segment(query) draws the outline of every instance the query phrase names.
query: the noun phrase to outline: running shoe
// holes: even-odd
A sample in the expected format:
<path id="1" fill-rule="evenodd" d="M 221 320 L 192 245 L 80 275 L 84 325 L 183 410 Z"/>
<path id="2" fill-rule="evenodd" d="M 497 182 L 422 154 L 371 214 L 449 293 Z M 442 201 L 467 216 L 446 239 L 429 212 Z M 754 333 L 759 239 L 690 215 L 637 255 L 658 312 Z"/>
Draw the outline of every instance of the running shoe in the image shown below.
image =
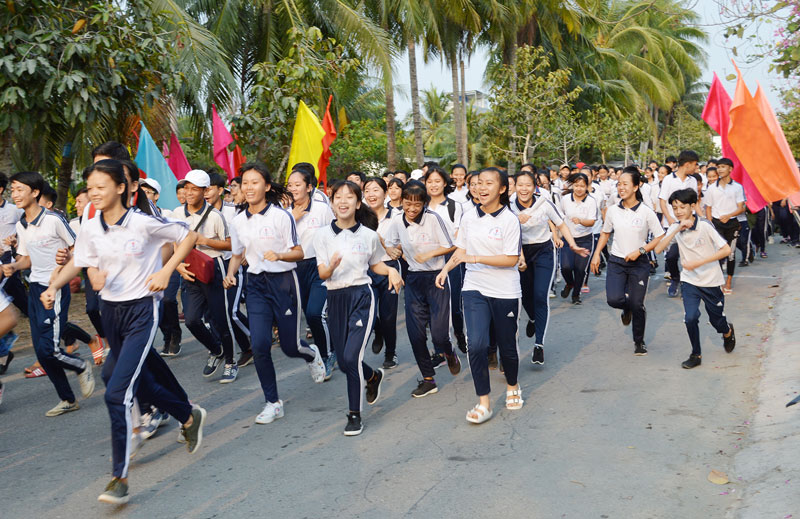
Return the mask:
<path id="1" fill-rule="evenodd" d="M 565 285 L 561 292 L 561 297 L 564 298 L 568 297 L 573 288 L 572 285 Z"/>
<path id="2" fill-rule="evenodd" d="M 360 435 L 363 430 L 363 427 L 361 419 L 360 414 L 351 412 L 347 416 L 348 422 L 345 428 L 344 433 L 345 436 L 355 436 Z"/>
<path id="3" fill-rule="evenodd" d="M 223 362 L 223 355 L 221 354 L 217 356 L 213 354 L 209 354 L 206 365 L 203 370 L 203 376 L 207 378 L 211 377 L 215 374 L 219 367 Z"/>
<path id="4" fill-rule="evenodd" d="M 736 343 L 734 328 L 733 324 L 729 322 L 730 335 L 726 338 L 723 334 L 724 348 L 727 353 L 731 353 L 734 350 Z"/>
<path id="5" fill-rule="evenodd" d="M 452 375 L 457 375 L 461 370 L 461 366 L 460 361 L 457 354 L 455 352 L 451 355 L 445 355 L 447 362 L 448 368 Z"/>
<path id="6" fill-rule="evenodd" d="M 557 296 L 555 287 L 554 287 L 550 289 L 549 298 L 556 298 Z"/>
<path id="7" fill-rule="evenodd" d="M 372 345 L 372 352 L 375 354 L 379 354 L 383 347 L 384 343 L 382 335 L 376 331 Z"/>
<path id="8" fill-rule="evenodd" d="M 316 345 L 312 344 L 308 346 L 314 351 L 314 359 L 310 362 L 307 363 L 312 379 L 316 383 L 321 383 L 325 381 L 326 372 L 326 368 L 319 351 Z"/>
<path id="9" fill-rule="evenodd" d="M 89 362 L 85 362 L 85 367 L 84 371 L 78 374 L 78 380 L 82 395 L 84 399 L 89 398 L 92 394 L 94 390 L 95 386 L 95 380 L 93 374 L 92 366 Z"/>
<path id="10" fill-rule="evenodd" d="M 766 251 L 762 251 L 760 252 L 760 256 L 763 260 L 764 259 L 768 258 L 768 255 Z"/>
<path id="11" fill-rule="evenodd" d="M 191 413 L 193 420 L 191 425 L 187 427 L 182 427 L 182 432 L 186 442 L 187 449 L 189 453 L 195 453 L 202 444 L 204 423 L 207 415 L 206 410 L 196 405 L 192 410 Z"/>
<path id="12" fill-rule="evenodd" d="M 586 285 L 581 288 L 581 293 L 586 294 L 590 293 L 590 288 Z"/>
<path id="13" fill-rule="evenodd" d="M 543 346 L 538 344 L 534 347 L 532 355 L 531 363 L 535 365 L 544 365 L 544 357 Z"/>
<path id="14" fill-rule="evenodd" d="M 665 272 L 663 276 L 663 279 L 667 280 L 671 280 L 672 279 L 671 274 L 670 272 Z"/>
<path id="15" fill-rule="evenodd" d="M 276 419 L 284 417 L 284 408 L 282 400 L 280 400 L 275 403 L 267 402 L 263 410 L 255 419 L 255 424 L 267 424 L 271 423 Z"/>
<path id="16" fill-rule="evenodd" d="M 431 362 L 434 369 L 438 368 L 446 363 L 446 359 L 444 355 L 439 353 L 434 353 L 431 357 Z"/>
<path id="17" fill-rule="evenodd" d="M 168 352 L 165 356 L 170 357 L 174 357 L 179 355 L 181 350 L 181 338 L 178 334 L 178 336 L 173 336 L 171 339 Z"/>
<path id="18" fill-rule="evenodd" d="M 72 403 L 65 401 L 60 401 L 57 405 L 46 413 L 46 417 L 53 417 L 73 411 L 80 409 L 77 401 Z"/>
<path id="19" fill-rule="evenodd" d="M 242 351 L 236 363 L 240 368 L 252 364 L 254 360 L 253 358 L 253 354 L 251 349 Z"/>
<path id="20" fill-rule="evenodd" d="M 755 259 L 755 251 L 751 249 L 749 252 L 748 258 L 749 263 L 753 263 Z"/>
<path id="21" fill-rule="evenodd" d="M 238 375 L 239 368 L 237 364 L 225 364 L 224 368 L 223 373 L 220 379 L 220 383 L 223 384 L 231 383 L 235 381 Z"/>
<path id="22" fill-rule="evenodd" d="M 128 485 L 119 479 L 114 477 L 109 484 L 105 488 L 104 492 L 98 497 L 98 501 L 110 504 L 119 505 L 127 503 L 129 499 L 128 489 Z"/>
<path id="23" fill-rule="evenodd" d="M 385 369 L 392 369 L 398 367 L 397 356 L 395 355 L 391 357 L 393 358 L 387 358 L 383 363 L 382 368 Z"/>
<path id="24" fill-rule="evenodd" d="M 701 356 L 697 355 L 691 355 L 688 359 L 681 364 L 684 369 L 691 369 L 701 365 Z"/>
<path id="25" fill-rule="evenodd" d="M 579 296 L 572 298 L 572 304 L 575 305 L 580 305 L 582 304 L 582 300 L 581 299 Z"/>
<path id="26" fill-rule="evenodd" d="M 750 265 L 750 263 L 747 259 L 743 259 L 743 260 L 739 262 L 738 266 L 741 267 L 746 267 Z"/>
<path id="27" fill-rule="evenodd" d="M 647 355 L 647 350 L 644 343 L 643 342 L 641 343 L 635 343 L 635 347 L 634 354 L 636 356 L 643 356 Z"/>
<path id="28" fill-rule="evenodd" d="M 129 458 L 134 458 L 143 444 L 146 438 L 143 432 L 138 433 L 133 433 L 131 437 L 130 444 L 130 453 Z"/>
<path id="29" fill-rule="evenodd" d="M 630 310 L 626 310 L 622 312 L 621 317 L 622 324 L 625 326 L 629 326 L 631 324 L 632 318 L 632 313 Z"/>
<path id="30" fill-rule="evenodd" d="M 677 297 L 678 295 L 678 286 L 679 286 L 677 282 L 671 282 L 668 288 L 668 297 L 673 298 Z"/>
<path id="31" fill-rule="evenodd" d="M 424 380 L 418 380 L 418 387 L 411 393 L 412 397 L 417 398 L 421 398 L 438 392 L 438 388 L 434 380 Z"/>
<path id="32" fill-rule="evenodd" d="M 366 400 L 368 404 L 373 405 L 377 401 L 380 396 L 382 382 L 384 378 L 384 373 L 382 369 L 374 370 L 374 375 L 371 380 L 366 383 Z"/>
<path id="33" fill-rule="evenodd" d="M 325 368 L 325 381 L 332 379 L 332 372 L 334 371 L 336 360 L 336 354 L 333 352 L 331 352 L 328 357 L 328 358 L 324 360 Z"/>
<path id="34" fill-rule="evenodd" d="M 532 338 L 535 333 L 535 323 L 533 320 L 529 319 L 526 326 L 526 335 L 529 339 L 531 336 Z"/>
<path id="35" fill-rule="evenodd" d="M 142 420 L 143 424 L 140 431 L 144 438 L 144 439 L 148 439 L 154 435 L 158 428 L 164 425 L 170 419 L 168 414 L 155 408 L 152 412 L 142 416 Z"/>

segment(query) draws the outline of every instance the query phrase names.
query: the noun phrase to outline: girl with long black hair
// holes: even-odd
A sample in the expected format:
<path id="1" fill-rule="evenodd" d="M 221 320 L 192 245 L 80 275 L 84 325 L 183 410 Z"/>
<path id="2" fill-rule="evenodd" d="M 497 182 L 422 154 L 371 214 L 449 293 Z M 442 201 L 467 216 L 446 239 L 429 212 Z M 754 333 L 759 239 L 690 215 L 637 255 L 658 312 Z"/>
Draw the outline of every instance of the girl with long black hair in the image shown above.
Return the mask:
<path id="1" fill-rule="evenodd" d="M 588 177 L 582 173 L 576 173 L 567 178 L 567 189 L 562 196 L 562 210 L 568 227 L 578 247 L 584 249 L 594 250 L 594 242 L 592 232 L 594 224 L 599 217 L 599 206 L 595 198 L 588 193 L 589 183 Z M 561 268 L 562 276 L 566 284 L 561 293 L 562 299 L 572 294 L 572 304 L 581 305 L 581 288 L 588 272 L 589 258 L 576 254 L 571 248 L 561 248 Z"/>

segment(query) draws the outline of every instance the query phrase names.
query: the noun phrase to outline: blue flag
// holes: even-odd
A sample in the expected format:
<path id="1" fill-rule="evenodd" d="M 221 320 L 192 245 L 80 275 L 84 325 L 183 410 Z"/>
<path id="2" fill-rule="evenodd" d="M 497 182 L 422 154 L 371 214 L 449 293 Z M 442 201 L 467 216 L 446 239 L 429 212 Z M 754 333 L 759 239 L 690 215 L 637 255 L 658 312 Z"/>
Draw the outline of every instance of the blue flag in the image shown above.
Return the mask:
<path id="1" fill-rule="evenodd" d="M 162 208 L 168 209 L 172 210 L 180 205 L 176 196 L 176 192 L 177 180 L 147 129 L 142 121 L 142 125 L 137 153 L 135 160 L 139 168 L 150 178 L 157 180 L 161 186 L 161 191 L 157 205 Z"/>

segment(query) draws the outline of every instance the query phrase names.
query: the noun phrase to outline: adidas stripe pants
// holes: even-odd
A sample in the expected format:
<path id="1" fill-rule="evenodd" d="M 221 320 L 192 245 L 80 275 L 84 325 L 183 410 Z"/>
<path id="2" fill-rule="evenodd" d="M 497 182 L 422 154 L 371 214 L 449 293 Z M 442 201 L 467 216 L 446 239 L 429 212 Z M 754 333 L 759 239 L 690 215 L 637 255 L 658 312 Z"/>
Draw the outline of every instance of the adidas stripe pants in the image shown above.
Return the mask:
<path id="1" fill-rule="evenodd" d="M 607 269 L 606 286 L 607 302 L 609 306 L 625 311 L 629 309 L 632 313 L 632 330 L 634 343 L 643 343 L 644 339 L 646 320 L 646 311 L 644 303 L 649 281 L 649 262 L 647 256 L 643 255 L 633 262 L 627 262 L 623 259 L 616 256 L 610 256 Z"/>
<path id="2" fill-rule="evenodd" d="M 729 326 L 724 311 L 724 296 L 720 287 L 699 287 L 683 281 L 681 285 L 682 296 L 685 313 L 684 320 L 692 348 L 692 355 L 701 355 L 699 324 L 700 315 L 699 302 L 703 302 L 711 324 L 718 333 L 723 334 L 728 332 Z"/>
<path id="3" fill-rule="evenodd" d="M 430 325 L 431 338 L 436 351 L 440 351 L 448 355 L 453 354 L 449 331 L 450 327 L 450 306 L 451 302 L 449 281 L 442 290 L 434 285 L 438 271 L 412 271 L 407 274 L 404 291 L 406 324 L 408 335 L 416 361 L 421 373 L 424 378 L 434 378 L 434 373 L 430 353 L 427 347 L 427 336 L 426 327 Z"/>

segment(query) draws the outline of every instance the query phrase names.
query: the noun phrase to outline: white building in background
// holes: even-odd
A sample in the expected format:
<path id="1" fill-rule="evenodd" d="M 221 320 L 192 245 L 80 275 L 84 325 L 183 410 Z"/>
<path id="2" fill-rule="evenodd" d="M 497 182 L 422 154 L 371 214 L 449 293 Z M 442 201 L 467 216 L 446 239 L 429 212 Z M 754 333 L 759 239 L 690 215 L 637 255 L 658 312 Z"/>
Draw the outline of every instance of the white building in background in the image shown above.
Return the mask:
<path id="1" fill-rule="evenodd" d="M 482 91 L 476 90 L 465 90 L 466 105 L 468 106 L 472 105 L 473 109 L 478 113 L 488 112 L 490 109 L 488 95 Z M 452 110 L 453 106 L 452 101 L 448 101 L 447 110 Z M 452 93 L 448 93 L 448 98 L 452 100 Z"/>

